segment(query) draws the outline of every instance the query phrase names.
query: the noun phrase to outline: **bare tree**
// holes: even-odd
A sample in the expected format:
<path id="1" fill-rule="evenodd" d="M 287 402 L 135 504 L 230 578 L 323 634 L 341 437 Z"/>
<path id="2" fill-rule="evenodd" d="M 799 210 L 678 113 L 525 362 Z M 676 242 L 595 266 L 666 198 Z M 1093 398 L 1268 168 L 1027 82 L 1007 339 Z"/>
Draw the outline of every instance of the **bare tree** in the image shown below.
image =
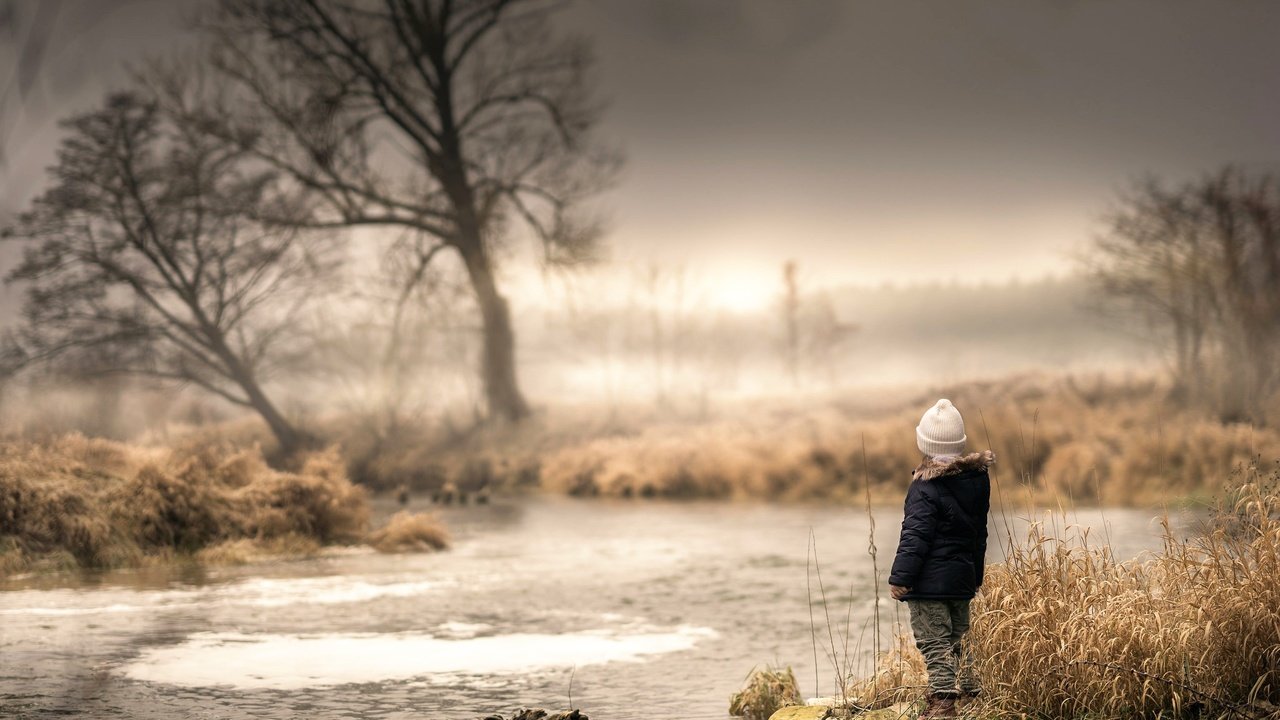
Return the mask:
<path id="1" fill-rule="evenodd" d="M 783 265 L 784 294 L 782 300 L 782 309 L 785 328 L 784 354 L 787 370 L 793 386 L 798 385 L 799 379 L 800 336 L 799 329 L 799 318 L 801 303 L 797 277 L 798 269 L 795 261 L 789 260 Z"/>
<path id="2" fill-rule="evenodd" d="M 555 34 L 549 21 L 557 3 L 540 0 L 220 0 L 217 11 L 203 23 L 212 40 L 213 63 L 235 84 L 246 102 L 215 108 L 207 127 L 291 177 L 288 206 L 305 205 L 308 217 L 286 219 L 308 227 L 397 225 L 416 229 L 460 257 L 476 299 L 483 325 L 482 376 L 490 414 L 517 420 L 529 412 L 517 380 L 514 337 L 508 304 L 495 280 L 495 265 L 516 224 L 540 240 L 544 263 L 565 266 L 591 260 L 601 234 L 600 224 L 583 212 L 583 202 L 608 185 L 618 166 L 618 156 L 591 141 L 599 109 L 586 74 L 591 60 L 584 42 Z M 421 258 L 435 257 L 435 245 L 426 245 Z"/>
<path id="3" fill-rule="evenodd" d="M 820 370 L 830 386 L 839 382 L 838 371 L 841 357 L 846 354 L 852 339 L 859 329 L 857 324 L 841 321 L 829 293 L 821 292 L 808 301 L 808 307 L 804 318 L 806 327 L 804 347 L 806 359 L 815 370 Z"/>
<path id="4" fill-rule="evenodd" d="M 1280 373 L 1273 362 L 1280 347 L 1280 184 L 1274 175 L 1249 176 L 1237 169 L 1230 168 L 1171 189 L 1152 179 L 1139 184 L 1110 216 L 1108 230 L 1095 242 L 1092 254 L 1086 258 L 1093 276 L 1106 297 L 1141 312 L 1169 344 L 1177 390 L 1192 400 L 1213 400 L 1224 417 L 1232 419 L 1261 419 L 1260 404 L 1280 387 Z"/>
<path id="5" fill-rule="evenodd" d="M 829 385 L 836 383 L 838 359 L 847 350 L 851 338 L 860 330 L 858 325 L 840 320 L 830 296 L 827 292 L 805 293 L 801 291 L 798 267 L 796 261 L 786 261 L 783 266 L 784 287 L 781 299 L 781 308 L 785 333 L 782 349 L 788 373 L 794 386 L 799 386 L 802 374 L 807 376 L 813 371 L 821 371 Z"/>
<path id="6" fill-rule="evenodd" d="M 299 232 L 264 227 L 245 218 L 242 212 L 255 208 L 272 183 L 273 174 L 246 170 L 243 153 L 169 120 L 153 97 L 139 92 L 111 95 L 100 109 L 63 121 L 68 134 L 60 146 L 51 185 L 5 234 L 29 242 L 23 261 L 7 279 L 27 284 L 23 325 L 8 338 L 7 355 L 13 365 L 47 362 L 81 363 L 86 372 L 134 374 L 196 386 L 261 415 L 286 453 L 298 449 L 305 437 L 281 412 L 262 387 L 265 380 L 302 348 L 289 345 L 295 317 L 325 265 Z"/>
<path id="7" fill-rule="evenodd" d="M 648 352 L 653 374 L 654 401 L 661 405 L 671 400 L 682 371 L 682 364 L 688 351 L 688 341 L 698 309 L 690 301 L 688 272 L 683 265 L 666 266 L 654 260 L 633 272 L 630 280 L 632 301 L 642 300 L 647 328 Z"/>
<path id="8" fill-rule="evenodd" d="M 336 391 L 337 398 L 363 423 L 363 429 L 382 444 L 406 428 L 403 421 L 418 419 L 427 411 L 427 396 L 439 400 L 445 375 L 465 366 L 464 377 L 470 380 L 472 363 L 468 359 L 465 340 L 474 336 L 477 323 L 471 294 L 463 279 L 431 263 L 434 254 L 423 251 L 422 242 L 430 242 L 416 233 L 406 232 L 381 259 L 378 269 L 352 277 L 343 290 L 314 315 L 307 332 L 317 347 L 315 374 Z"/>

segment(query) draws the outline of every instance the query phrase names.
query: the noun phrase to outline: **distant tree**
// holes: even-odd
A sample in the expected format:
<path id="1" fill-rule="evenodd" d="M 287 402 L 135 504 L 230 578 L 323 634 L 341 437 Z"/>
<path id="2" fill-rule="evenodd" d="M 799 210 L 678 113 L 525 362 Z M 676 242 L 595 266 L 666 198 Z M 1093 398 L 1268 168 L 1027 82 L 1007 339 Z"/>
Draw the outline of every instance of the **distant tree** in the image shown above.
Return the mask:
<path id="1" fill-rule="evenodd" d="M 784 294 L 782 300 L 782 311 L 785 330 L 784 352 L 785 364 L 793 386 L 799 383 L 800 344 L 800 313 L 801 305 L 797 265 L 795 261 L 788 260 L 783 267 Z"/>
<path id="2" fill-rule="evenodd" d="M 786 261 L 783 266 L 783 291 L 781 302 L 784 330 L 783 356 L 793 385 L 799 385 L 802 374 L 807 374 L 812 370 L 820 370 L 829 384 L 837 382 L 836 371 L 840 354 L 847 349 L 849 341 L 859 329 L 857 325 L 841 321 L 829 293 L 806 294 L 801 291 L 798 267 L 796 261 Z"/>
<path id="3" fill-rule="evenodd" d="M 84 373 L 126 373 L 196 386 L 261 415 L 286 453 L 297 449 L 305 438 L 268 397 L 263 381 L 301 349 L 290 344 L 295 315 L 316 288 L 326 266 L 307 238 L 295 231 L 269 228 L 247 219 L 271 186 L 273 173 L 248 171 L 243 153 L 169 121 L 154 99 L 141 92 L 111 95 L 101 108 L 62 122 L 68 133 L 59 148 L 51 185 L 4 235 L 29 242 L 23 260 L 7 279 L 27 286 L 22 325 L 8 338 L 6 353 L 9 368 L 50 361 L 78 366 Z"/>
<path id="4" fill-rule="evenodd" d="M 647 328 L 635 335 L 648 339 L 648 352 L 653 373 L 654 400 L 660 405 L 673 400 L 672 394 L 682 372 L 682 364 L 689 352 L 688 341 L 705 312 L 689 294 L 690 279 L 686 268 L 682 265 L 668 266 L 656 261 L 651 261 L 644 266 L 636 269 L 630 278 L 632 301 L 641 300 Z"/>
<path id="5" fill-rule="evenodd" d="M 584 42 L 552 32 L 550 17 L 560 3 L 547 0 L 221 0 L 204 25 L 212 40 L 214 64 L 235 83 L 245 102 L 214 108 L 206 126 L 293 179 L 280 189 L 291 207 L 306 207 L 307 216 L 286 218 L 302 227 L 386 225 L 413 228 L 429 239 L 418 250 L 421 259 L 437 257 L 436 246 L 448 248 L 463 262 L 483 324 L 482 373 L 489 414 L 517 420 L 529 412 L 517 380 L 514 337 L 508 304 L 495 279 L 495 264 L 515 225 L 523 226 L 541 242 L 544 263 L 569 266 L 593 258 L 602 227 L 583 212 L 583 202 L 608 185 L 618 167 L 618 156 L 593 142 L 591 134 L 599 112 L 587 74 L 592 59 Z"/>
<path id="6" fill-rule="evenodd" d="M 829 384 L 834 385 L 839 381 L 838 373 L 840 356 L 848 350 L 850 342 L 859 329 L 858 325 L 839 320 L 835 305 L 828 293 L 823 292 L 818 294 L 807 303 L 808 307 L 804 317 L 805 333 L 804 347 L 806 360 L 816 370 L 820 370 Z"/>
<path id="7" fill-rule="evenodd" d="M 316 346 L 315 375 L 338 392 L 327 399 L 336 401 L 362 420 L 362 429 L 382 444 L 410 427 L 404 421 L 420 417 L 428 410 L 428 398 L 439 399 L 445 375 L 462 372 L 464 383 L 473 379 L 467 340 L 475 335 L 475 322 L 470 290 L 462 279 L 430 265 L 431 254 L 419 254 L 413 247 L 421 238 L 406 232 L 383 257 L 377 270 L 350 278 L 342 290 L 311 315 L 307 333 Z"/>
<path id="8" fill-rule="evenodd" d="M 1139 311 L 1169 346 L 1177 391 L 1191 399 L 1213 401 L 1225 418 L 1262 420 L 1261 404 L 1280 388 L 1280 371 L 1275 362 L 1280 346 L 1280 179 L 1270 173 L 1252 176 L 1228 167 L 1212 175 L 1172 188 L 1151 179 L 1139 183 L 1121 202 L 1085 260 L 1098 287 L 1112 303 Z"/>

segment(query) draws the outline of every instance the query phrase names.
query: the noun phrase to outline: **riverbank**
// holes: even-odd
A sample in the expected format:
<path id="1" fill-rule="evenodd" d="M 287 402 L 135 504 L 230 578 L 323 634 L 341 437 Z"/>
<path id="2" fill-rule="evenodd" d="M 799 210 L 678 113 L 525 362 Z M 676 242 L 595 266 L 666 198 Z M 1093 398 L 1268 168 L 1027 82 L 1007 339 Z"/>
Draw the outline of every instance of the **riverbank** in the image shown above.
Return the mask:
<path id="1" fill-rule="evenodd" d="M 994 501 L 1013 507 L 1133 506 L 1150 507 L 1208 504 L 1220 493 L 1229 471 L 1259 456 L 1280 457 L 1280 433 L 1275 428 L 1231 423 L 1177 402 L 1160 378 L 1027 375 L 933 387 L 811 397 L 742 400 L 699 411 L 681 405 L 610 407 L 545 406 L 519 426 L 497 423 L 460 431 L 422 425 L 403 427 L 396 436 L 372 438 L 365 425 L 334 417 L 318 425 L 321 434 L 344 449 L 354 478 L 371 488 L 402 488 L 431 497 L 447 486 L 463 492 L 480 488 L 541 491 L 579 497 L 703 499 L 863 504 L 869 490 L 873 503 L 898 504 L 910 469 L 919 461 L 913 431 L 921 412 L 940 397 L 950 397 L 965 414 L 970 447 L 994 449 L 998 459 L 996 478 L 1003 491 Z"/>
<path id="2" fill-rule="evenodd" d="M 971 447 L 993 446 L 996 455 L 994 504 L 1026 515 L 1038 507 L 1205 507 L 1224 488 L 1223 477 L 1260 456 L 1280 457 L 1280 433 L 1273 428 L 1224 423 L 1170 401 L 1167 390 L 1156 380 L 1026 376 L 904 393 L 818 398 L 809 403 L 759 400 L 703 416 L 648 410 L 602 415 L 599 409 L 545 408 L 520 426 L 496 422 L 458 433 L 409 424 L 381 440 L 369 436 L 369 426 L 347 418 L 328 418 L 311 429 L 330 449 L 287 461 L 285 471 L 268 466 L 271 446 L 253 421 L 207 426 L 128 444 L 70 435 L 40 443 L 18 440 L 0 443 L 0 515 L 7 529 L 0 536 L 0 573 L 79 567 L 113 567 L 179 561 L 240 564 L 278 556 L 305 557 L 325 546 L 367 542 L 387 552 L 440 549 L 448 533 L 428 514 L 405 515 L 370 534 L 367 503 L 370 493 L 388 493 L 420 507 L 428 499 L 460 501 L 535 492 L 592 499 L 828 503 L 849 507 L 898 505 L 918 454 L 910 438 L 920 409 L 944 392 L 965 410 Z"/>
<path id="3" fill-rule="evenodd" d="M 405 421 L 388 431 L 362 417 L 335 415 L 312 419 L 307 430 L 340 450 L 352 481 L 373 491 L 428 497 L 539 491 L 585 498 L 747 500 L 862 505 L 869 490 L 873 504 L 898 504 L 909 471 L 919 460 L 912 433 L 922 411 L 940 397 L 950 397 L 965 414 L 970 447 L 994 449 L 1003 493 L 993 499 L 1010 507 L 1136 506 L 1145 507 L 1206 506 L 1221 492 L 1226 474 L 1259 456 L 1280 457 L 1280 420 L 1266 427 L 1227 421 L 1178 402 L 1160 376 L 1052 375 L 1032 374 L 930 387 L 724 401 L 710 408 L 679 403 L 620 406 L 543 405 L 519 425 L 497 422 L 460 427 L 447 422 Z M 256 443 L 270 452 L 273 442 L 258 421 L 246 420 L 172 431 L 162 438 L 143 438 L 143 442 L 195 449 L 210 443 L 246 447 Z"/>
<path id="4" fill-rule="evenodd" d="M 1231 476 L 1233 486 L 1197 533 L 1187 536 L 1163 522 L 1163 550 L 1132 559 L 1116 555 L 1106 537 L 1081 529 L 1059 535 L 1033 523 L 1019 536 L 999 517 L 995 518 L 1004 560 L 989 566 L 981 593 L 975 598 L 969 644 L 984 694 L 971 713 L 979 717 L 1036 717 L 1043 718 L 1234 717 L 1256 719 L 1280 717 L 1280 575 L 1280 463 L 1252 463 Z M 850 700 L 842 704 L 859 711 L 923 701 L 926 677 L 922 661 L 900 625 L 870 676 L 853 677 L 848 650 L 836 640 L 844 630 L 838 621 L 833 633 L 816 632 L 814 641 L 834 661 L 835 695 Z M 776 703 L 755 714 L 734 713 L 761 720 L 778 707 Z M 798 690 L 768 694 L 795 702 Z M 753 697 L 760 696 L 761 679 L 746 688 Z"/>
<path id="5" fill-rule="evenodd" d="M 369 533 L 370 509 L 366 490 L 349 482 L 342 458 L 332 449 L 298 459 L 296 471 L 270 469 L 258 449 L 207 445 L 193 451 L 150 448 L 70 435 L 45 442 L 9 441 L 0 446 L 0 576 L 32 571 L 115 568 L 179 562 L 234 564 L 314 555 L 329 546 L 368 542 L 383 551 L 439 549 L 447 545 L 447 532 L 427 515 L 398 515 L 385 527 Z"/>

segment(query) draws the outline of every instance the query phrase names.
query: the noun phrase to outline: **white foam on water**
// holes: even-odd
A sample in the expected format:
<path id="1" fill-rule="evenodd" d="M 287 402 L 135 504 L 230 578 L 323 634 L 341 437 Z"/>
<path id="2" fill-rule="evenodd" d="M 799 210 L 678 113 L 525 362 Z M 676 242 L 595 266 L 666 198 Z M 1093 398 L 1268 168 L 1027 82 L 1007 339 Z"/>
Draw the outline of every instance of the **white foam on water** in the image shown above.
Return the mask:
<path id="1" fill-rule="evenodd" d="M 650 656 L 692 649 L 699 639 L 717 636 L 710 628 L 682 626 L 670 630 L 628 633 L 598 630 L 561 634 L 521 633 L 461 639 L 444 639 L 425 634 L 248 635 L 235 633 L 196 633 L 178 645 L 150 649 L 122 668 L 123 675 L 134 680 L 188 686 L 219 686 L 284 689 L 428 677 L 438 675 L 502 675 L 614 662 L 639 662 Z"/>
<path id="2" fill-rule="evenodd" d="M 493 629 L 493 626 L 487 623 L 469 623 L 463 622 L 452 621 L 438 624 L 436 629 L 443 634 L 456 639 L 464 639 L 474 637 L 480 633 Z"/>
<path id="3" fill-rule="evenodd" d="M 0 608 L 0 615 L 70 616 L 138 612 L 222 606 L 240 606 L 274 608 L 302 604 L 328 605 L 417 596 L 451 583 L 440 581 L 409 580 L 376 582 L 344 576 L 278 579 L 262 578 L 195 589 L 138 591 L 115 589 L 60 591 L 33 591 L 9 593 L 3 598 L 6 604 L 30 597 L 32 605 Z"/>
<path id="4" fill-rule="evenodd" d="M 392 583 L 372 583 L 364 581 L 354 581 L 345 577 L 334 578 L 274 579 L 254 579 L 237 585 L 235 595 L 229 600 L 234 604 L 262 607 L 278 607 L 300 603 L 319 604 L 336 604 L 358 602 L 390 597 L 411 597 L 440 586 L 439 582 L 419 581 Z"/>

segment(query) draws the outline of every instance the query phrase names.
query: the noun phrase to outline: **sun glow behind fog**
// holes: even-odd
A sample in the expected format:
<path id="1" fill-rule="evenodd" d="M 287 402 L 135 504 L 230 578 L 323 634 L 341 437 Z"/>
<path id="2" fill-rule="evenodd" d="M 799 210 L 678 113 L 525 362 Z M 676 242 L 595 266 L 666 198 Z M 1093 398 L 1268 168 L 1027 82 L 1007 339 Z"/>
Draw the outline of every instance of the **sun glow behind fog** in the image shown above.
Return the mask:
<path id="1" fill-rule="evenodd" d="M 711 268 L 673 262 L 668 264 L 618 263 L 566 275 L 545 276 L 534 273 L 509 272 L 504 279 L 506 292 L 513 303 L 522 308 L 535 307 L 554 312 L 566 312 L 573 308 L 632 310 L 644 312 L 655 311 L 673 317 L 719 311 L 743 315 L 771 312 L 781 301 L 783 290 L 781 265 L 777 268 Z M 660 277 L 655 281 L 648 277 L 655 267 Z"/>
<path id="2" fill-rule="evenodd" d="M 710 278 L 706 284 L 704 295 L 706 308 L 714 309 L 746 314 L 762 312 L 777 302 L 780 290 L 778 282 L 771 283 L 754 273 L 740 272 Z"/>

